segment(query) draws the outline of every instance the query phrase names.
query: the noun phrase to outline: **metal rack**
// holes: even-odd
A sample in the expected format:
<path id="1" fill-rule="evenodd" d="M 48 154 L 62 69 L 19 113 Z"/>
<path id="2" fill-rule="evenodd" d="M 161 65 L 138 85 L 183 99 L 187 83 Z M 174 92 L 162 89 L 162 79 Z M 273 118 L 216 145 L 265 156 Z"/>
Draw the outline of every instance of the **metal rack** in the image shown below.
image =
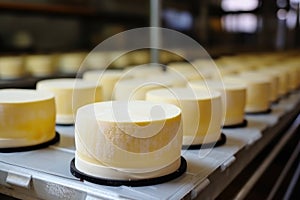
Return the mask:
<path id="1" fill-rule="evenodd" d="M 182 154 L 188 162 L 188 168 L 186 173 L 181 177 L 169 182 L 157 185 L 141 187 L 129 187 L 125 186 L 115 187 L 103 186 L 81 181 L 71 175 L 69 171 L 69 165 L 74 156 L 75 147 L 74 144 L 74 126 L 67 127 L 57 126 L 57 130 L 61 136 L 61 141 L 57 144 L 44 149 L 33 151 L 17 153 L 0 154 L 0 193 L 23 199 L 123 199 L 192 199 L 196 198 L 203 199 L 212 199 L 218 196 L 230 183 L 262 150 L 272 139 L 284 131 L 286 127 L 295 120 L 300 111 L 300 92 L 296 92 L 283 99 L 277 104 L 272 106 L 272 113 L 263 115 L 251 116 L 246 116 L 248 122 L 248 126 L 244 128 L 230 129 L 222 130 L 227 137 L 227 141 L 225 145 L 209 150 L 183 150 Z M 293 125 L 281 139 L 286 141 L 293 133 Z M 298 125 L 299 119 L 297 118 L 296 124 Z"/>

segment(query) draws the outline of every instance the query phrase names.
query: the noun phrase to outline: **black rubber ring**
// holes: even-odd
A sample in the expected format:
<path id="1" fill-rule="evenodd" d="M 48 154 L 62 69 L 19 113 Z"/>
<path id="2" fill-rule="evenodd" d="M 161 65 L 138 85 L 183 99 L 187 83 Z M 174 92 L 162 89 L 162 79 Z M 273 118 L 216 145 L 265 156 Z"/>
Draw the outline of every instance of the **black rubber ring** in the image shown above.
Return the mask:
<path id="1" fill-rule="evenodd" d="M 22 152 L 35 150 L 45 148 L 56 143 L 60 140 L 60 136 L 58 132 L 56 132 L 55 137 L 49 141 L 39 144 L 30 146 L 18 147 L 2 148 L 0 148 L 0 153 L 9 153 Z"/>
<path id="2" fill-rule="evenodd" d="M 69 126 L 73 126 L 74 124 L 75 123 L 70 123 L 64 124 L 56 123 L 57 126 L 63 126 L 64 127 Z"/>
<path id="3" fill-rule="evenodd" d="M 159 177 L 140 180 L 118 180 L 102 178 L 91 176 L 84 173 L 78 170 L 75 165 L 75 159 L 74 157 L 70 163 L 70 170 L 73 176 L 74 176 L 80 179 L 80 180 L 84 180 L 93 183 L 101 185 L 112 186 L 120 186 L 122 185 L 129 186 L 133 187 L 146 186 L 164 183 L 165 182 L 170 181 L 179 177 L 186 171 L 187 167 L 187 163 L 185 159 L 181 155 L 181 162 L 180 166 L 176 171 L 166 175 Z"/>
<path id="4" fill-rule="evenodd" d="M 223 133 L 221 133 L 221 135 L 218 141 L 216 142 L 207 143 L 203 144 L 189 145 L 183 145 L 182 148 L 183 149 L 191 150 L 202 149 L 214 148 L 225 144 L 227 139 L 225 134 Z"/>
<path id="5" fill-rule="evenodd" d="M 273 111 L 272 110 L 271 108 L 267 109 L 266 111 L 254 112 L 246 112 L 247 115 L 258 115 L 265 114 L 269 114 Z"/>
<path id="6" fill-rule="evenodd" d="M 221 128 L 225 129 L 240 128 L 246 127 L 248 123 L 249 122 L 245 119 L 244 118 L 243 122 L 242 122 L 238 124 L 230 125 L 226 125 Z"/>

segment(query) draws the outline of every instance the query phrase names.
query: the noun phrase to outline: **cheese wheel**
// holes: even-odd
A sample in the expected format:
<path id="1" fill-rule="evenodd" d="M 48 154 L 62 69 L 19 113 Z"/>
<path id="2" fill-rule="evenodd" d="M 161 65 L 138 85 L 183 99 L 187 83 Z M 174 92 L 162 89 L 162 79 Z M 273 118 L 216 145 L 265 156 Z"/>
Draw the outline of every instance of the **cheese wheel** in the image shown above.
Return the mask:
<path id="1" fill-rule="evenodd" d="M 22 147 L 40 144 L 52 140 L 55 136 L 55 109 L 54 94 L 44 91 L 40 91 L 20 89 L 0 89 L 0 107 L 1 111 L 0 116 L 0 148 Z"/>
<path id="2" fill-rule="evenodd" d="M 228 126 L 229 125 L 234 125 L 242 123 L 244 119 L 245 110 L 246 102 L 246 85 L 228 82 L 224 81 L 224 82 L 209 80 L 205 81 L 197 81 L 191 82 L 190 81 L 189 86 L 193 88 L 208 88 L 211 90 L 216 90 L 221 93 L 223 102 L 223 106 L 225 115 L 225 118 L 224 125 Z"/>
<path id="3" fill-rule="evenodd" d="M 292 66 L 287 65 L 285 68 L 283 66 L 282 69 L 287 71 L 289 79 L 288 77 L 288 88 L 289 92 L 291 92 L 296 89 L 297 89 L 298 85 L 298 73 L 297 69 Z"/>
<path id="4" fill-rule="evenodd" d="M 85 61 L 88 68 L 91 69 L 103 69 L 107 68 L 109 64 L 109 60 L 107 56 L 108 53 L 106 52 L 95 51 L 88 54 Z"/>
<path id="5" fill-rule="evenodd" d="M 108 55 L 111 61 L 112 61 L 111 66 L 115 68 L 124 68 L 130 65 L 130 57 L 126 52 L 120 51 L 112 51 L 108 53 Z"/>
<path id="6" fill-rule="evenodd" d="M 74 79 L 71 78 L 67 79 L 52 79 L 40 81 L 37 84 L 37 90 L 41 90 L 53 92 L 55 96 L 56 110 L 56 123 L 61 124 L 70 124 L 74 123 L 74 117 L 78 108 L 82 106 L 90 103 L 97 102 L 102 100 L 102 95 L 101 86 L 97 85 L 92 82 L 80 79 Z"/>
<path id="7" fill-rule="evenodd" d="M 171 69 L 176 72 L 181 74 L 186 77 L 186 79 L 190 81 L 195 80 L 201 80 L 203 79 L 203 75 L 202 75 L 200 70 L 199 70 L 194 66 L 190 63 L 186 62 L 174 62 L 167 65 L 167 70 Z"/>
<path id="8" fill-rule="evenodd" d="M 56 69 L 54 65 L 54 61 L 52 55 L 29 55 L 25 57 L 25 62 L 26 70 L 32 75 L 38 77 L 43 77 L 53 75 L 56 71 Z"/>
<path id="9" fill-rule="evenodd" d="M 148 77 L 146 76 L 153 75 L 162 74 L 163 72 L 163 70 L 161 66 L 150 64 L 146 64 L 148 65 L 142 65 L 126 67 L 124 70 L 124 74 L 128 75 L 132 77 L 141 78 Z"/>
<path id="10" fill-rule="evenodd" d="M 278 98 L 286 94 L 287 90 L 287 84 L 288 74 L 286 73 L 282 73 L 281 70 L 275 69 L 277 68 L 270 67 L 268 68 L 264 68 L 259 70 L 261 73 L 271 75 L 275 77 L 277 77 L 278 83 Z"/>
<path id="11" fill-rule="evenodd" d="M 136 79 L 133 79 L 121 80 L 116 83 L 113 94 L 115 100 L 145 100 L 146 93 L 151 90 L 161 88 L 163 88 L 163 85 L 162 85 L 158 82 L 150 80 L 140 79 L 134 78 Z"/>
<path id="12" fill-rule="evenodd" d="M 170 103 L 175 105 L 181 108 L 182 112 L 183 126 L 183 145 L 199 144 L 215 142 L 219 139 L 221 132 L 221 127 L 223 115 L 221 99 L 221 93 L 214 91 L 190 89 L 191 88 L 170 88 L 168 89 L 159 89 L 150 91 L 146 94 L 146 98 L 148 101 Z"/>
<path id="13" fill-rule="evenodd" d="M 267 80 L 260 77 L 246 76 L 247 75 L 243 76 L 239 76 L 225 77 L 224 80 L 229 82 L 233 82 L 239 84 L 244 84 L 247 86 L 246 103 L 245 111 L 251 113 L 264 112 L 270 109 L 270 101 L 271 89 L 271 85 L 270 81 Z"/>
<path id="14" fill-rule="evenodd" d="M 171 68 L 170 67 L 167 71 L 163 71 L 159 73 L 150 74 L 144 78 L 144 80 L 153 82 L 154 83 L 158 84 L 164 87 L 184 87 L 188 82 L 188 80 L 185 75 L 182 74 L 182 73 Z"/>
<path id="15" fill-rule="evenodd" d="M 79 70 L 83 61 L 84 61 L 86 54 L 87 53 L 82 52 L 79 52 L 75 53 L 65 53 L 60 55 L 58 59 L 58 66 L 60 71 L 66 73 L 77 73 Z"/>
<path id="16" fill-rule="evenodd" d="M 242 76 L 246 76 L 252 78 L 250 77 L 257 78 L 266 79 L 271 85 L 270 97 L 270 101 L 273 102 L 277 101 L 279 97 L 279 78 L 271 73 L 265 73 L 261 71 L 250 71 L 252 72 L 247 71 L 249 72 L 244 72 L 239 75 Z"/>
<path id="17" fill-rule="evenodd" d="M 161 103 L 154 103 L 143 101 L 108 101 L 99 103 L 89 104 L 78 109 L 75 125 L 75 136 L 76 152 L 75 165 L 77 169 L 89 175 L 105 178 L 124 179 L 142 179 L 160 176 L 176 171 L 180 164 L 182 137 L 181 112 L 179 108 L 173 105 Z"/>
<path id="18" fill-rule="evenodd" d="M 145 64 L 150 62 L 150 52 L 146 50 L 138 50 L 140 51 L 136 51 L 130 52 L 130 60 L 132 64 L 136 65 L 140 65 Z"/>
<path id="19" fill-rule="evenodd" d="M 5 57 L 0 57 L 0 75 L 1 79 L 15 79 L 22 78 L 25 74 L 25 69 L 23 65 L 23 57 L 19 56 L 3 56 Z"/>
<path id="20" fill-rule="evenodd" d="M 124 74 L 124 72 L 120 70 L 95 70 L 91 71 L 88 71 L 83 74 L 83 79 L 96 82 L 100 85 L 101 85 L 103 93 L 103 101 L 113 100 L 114 99 L 113 94 L 114 88 L 116 83 L 121 79 Z"/>

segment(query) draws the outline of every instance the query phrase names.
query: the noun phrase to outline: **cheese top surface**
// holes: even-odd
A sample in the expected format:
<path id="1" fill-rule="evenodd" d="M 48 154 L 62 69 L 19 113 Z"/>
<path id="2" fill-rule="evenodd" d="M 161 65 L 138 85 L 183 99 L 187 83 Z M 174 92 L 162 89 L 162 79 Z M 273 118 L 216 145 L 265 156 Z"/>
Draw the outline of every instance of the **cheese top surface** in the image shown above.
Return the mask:
<path id="1" fill-rule="evenodd" d="M 0 57 L 0 67 L 5 66 L 9 67 L 14 66 L 22 66 L 23 61 L 23 57 L 19 56 L 7 56 L 3 57 Z"/>
<path id="2" fill-rule="evenodd" d="M 51 66 L 52 64 L 52 56 L 50 55 L 28 55 L 30 56 L 26 56 L 26 64 L 30 66 L 36 66 L 40 67 L 43 66 L 43 67 L 47 66 Z"/>
<path id="3" fill-rule="evenodd" d="M 220 97 L 220 93 L 215 91 L 210 91 L 205 89 L 201 89 L 181 88 L 177 88 L 173 87 L 175 88 L 165 89 L 158 89 L 150 91 L 147 94 L 147 96 L 158 96 L 162 98 L 168 99 L 172 99 L 191 100 L 201 100 L 212 99 Z"/>
<path id="4" fill-rule="evenodd" d="M 268 78 L 264 78 L 261 76 L 257 76 L 254 74 L 243 74 L 245 75 L 235 76 L 228 76 L 224 77 L 224 80 L 229 82 L 242 83 L 247 85 L 264 84 L 270 84 L 270 79 Z"/>
<path id="5" fill-rule="evenodd" d="M 45 80 L 38 82 L 38 86 L 42 88 L 49 88 L 66 89 L 82 89 L 95 88 L 96 86 L 96 84 L 92 82 L 86 80 L 80 79 L 76 79 L 71 78 L 67 79 L 53 79 Z"/>
<path id="6" fill-rule="evenodd" d="M 240 84 L 228 81 L 223 81 L 223 82 L 211 80 L 206 80 L 208 81 L 192 81 L 188 84 L 192 87 L 196 87 L 195 88 L 199 87 L 203 87 L 214 88 L 220 90 L 218 89 L 231 90 L 244 90 L 246 89 L 246 85 L 241 83 Z"/>
<path id="7" fill-rule="evenodd" d="M 1 89 L 0 92 L 0 104 L 7 103 L 29 103 L 39 101 L 47 100 L 55 97 L 54 96 L 52 93 L 51 93 L 44 91 L 29 90 L 19 89 Z"/>
<path id="8" fill-rule="evenodd" d="M 92 71 L 88 71 L 83 74 L 83 79 L 89 80 L 93 80 L 96 81 L 100 79 L 105 76 L 105 77 L 120 78 L 121 78 L 124 73 L 122 70 L 90 70 Z"/>
<path id="9" fill-rule="evenodd" d="M 115 95 L 117 95 L 122 94 L 120 95 L 128 94 L 128 95 L 132 93 L 132 92 L 136 92 L 136 90 L 143 89 L 147 90 L 150 89 L 162 87 L 162 84 L 158 81 L 153 80 L 149 79 L 135 78 L 133 79 L 123 79 L 118 81 L 115 86 L 115 93 L 119 93 Z"/>
<path id="10" fill-rule="evenodd" d="M 116 122 L 129 123 L 146 122 L 159 121 L 173 118 L 174 116 L 178 116 L 181 112 L 179 108 L 173 105 L 164 103 L 155 103 L 144 101 L 106 101 L 108 102 L 103 102 L 92 104 L 86 105 L 78 110 L 90 109 L 94 110 L 96 120 L 104 122 Z"/>

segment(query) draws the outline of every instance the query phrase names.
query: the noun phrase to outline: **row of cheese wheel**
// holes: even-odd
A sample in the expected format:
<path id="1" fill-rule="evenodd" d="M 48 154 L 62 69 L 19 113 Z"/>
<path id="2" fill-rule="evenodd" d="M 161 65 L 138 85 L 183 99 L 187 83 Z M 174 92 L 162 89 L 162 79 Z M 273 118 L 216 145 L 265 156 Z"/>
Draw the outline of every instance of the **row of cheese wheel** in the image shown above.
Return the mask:
<path id="1" fill-rule="evenodd" d="M 139 65 L 149 63 L 150 59 L 150 52 L 147 50 L 140 50 L 127 53 L 122 51 L 94 51 L 90 53 L 82 52 L 47 54 L 26 55 L 20 56 L 0 56 L 0 78 L 6 80 L 23 78 L 29 75 L 36 77 L 43 77 L 52 76 L 59 73 L 74 74 L 89 69 L 123 68 L 132 65 Z M 162 52 L 161 59 L 164 63 L 181 60 L 181 57 L 167 52 Z"/>
<path id="2" fill-rule="evenodd" d="M 189 145 L 215 142 L 220 138 L 222 124 L 231 125 L 241 123 L 244 119 L 244 112 L 265 112 L 270 108 L 270 104 L 299 87 L 299 79 L 293 78 L 299 76 L 299 67 L 296 61 L 298 57 L 290 56 L 281 61 L 282 66 L 278 67 L 270 65 L 254 68 L 250 67 L 239 72 L 239 67 L 232 65 L 234 69 L 232 73 L 221 73 L 229 66 L 215 66 L 213 62 L 205 60 L 198 60 L 199 66 L 193 63 L 193 67 L 188 63 L 174 63 L 169 66 L 166 73 L 156 66 L 141 66 L 120 71 L 101 71 L 87 72 L 83 75 L 83 79 L 57 79 L 40 81 L 37 85 L 37 91 L 11 90 L 0 90 L 0 102 L 3 112 L 1 113 L 0 140 L 1 147 L 7 147 L 12 144 L 27 145 L 47 140 L 53 136 L 55 129 L 55 117 L 57 123 L 73 123 L 76 114 L 75 129 L 75 140 L 76 144 L 75 165 L 81 171 L 87 174 L 104 178 L 127 179 L 137 179 L 150 178 L 164 175 L 176 170 L 180 164 L 180 152 L 182 144 Z M 94 82 L 85 80 L 94 78 Z M 277 70 L 281 73 L 270 73 Z M 94 103 L 102 100 L 106 102 Z"/>

